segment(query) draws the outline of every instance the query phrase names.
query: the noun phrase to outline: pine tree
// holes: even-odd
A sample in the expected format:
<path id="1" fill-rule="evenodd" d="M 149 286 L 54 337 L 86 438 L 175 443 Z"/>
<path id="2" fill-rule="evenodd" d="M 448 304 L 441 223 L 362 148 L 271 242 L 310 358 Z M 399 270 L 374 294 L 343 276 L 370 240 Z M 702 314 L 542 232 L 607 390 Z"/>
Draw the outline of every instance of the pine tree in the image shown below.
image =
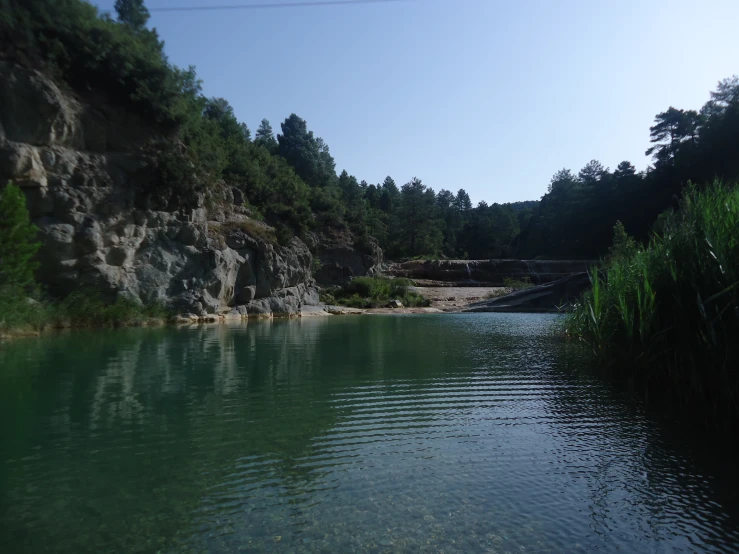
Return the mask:
<path id="1" fill-rule="evenodd" d="M 38 229 L 32 224 L 26 207 L 25 198 L 20 188 L 10 183 L 0 192 L 0 287 L 7 286 L 29 287 L 34 281 L 34 272 L 39 264 L 32 259 L 41 245 L 35 240 Z"/>
<path id="2" fill-rule="evenodd" d="M 116 0 L 114 7 L 118 15 L 118 20 L 122 23 L 129 25 L 133 31 L 137 32 L 141 31 L 145 28 L 150 16 L 149 12 L 145 6 L 143 0 Z"/>

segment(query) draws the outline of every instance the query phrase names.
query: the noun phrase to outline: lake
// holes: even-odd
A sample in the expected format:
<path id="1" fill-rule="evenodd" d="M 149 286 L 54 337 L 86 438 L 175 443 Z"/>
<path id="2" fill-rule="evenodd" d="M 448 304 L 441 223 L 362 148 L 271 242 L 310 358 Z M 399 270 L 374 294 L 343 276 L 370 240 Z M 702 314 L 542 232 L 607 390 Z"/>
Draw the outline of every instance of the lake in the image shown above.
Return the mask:
<path id="1" fill-rule="evenodd" d="M 637 401 L 590 370 L 584 351 L 557 335 L 558 316 L 513 314 L 436 315 L 330 317 L 224 326 L 76 332 L 15 341 L 0 348 L 0 553 L 172 552 L 736 552 L 739 548 L 739 490 L 734 472 L 736 461 L 710 441 L 650 415 Z"/>

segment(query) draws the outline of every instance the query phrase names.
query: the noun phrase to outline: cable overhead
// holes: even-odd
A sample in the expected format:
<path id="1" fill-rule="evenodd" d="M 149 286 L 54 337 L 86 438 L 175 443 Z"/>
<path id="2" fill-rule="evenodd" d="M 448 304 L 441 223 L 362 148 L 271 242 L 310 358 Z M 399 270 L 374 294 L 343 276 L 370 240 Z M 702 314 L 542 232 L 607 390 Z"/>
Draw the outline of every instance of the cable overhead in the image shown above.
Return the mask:
<path id="1" fill-rule="evenodd" d="M 370 4 L 409 2 L 417 0 L 310 0 L 305 2 L 279 2 L 248 4 L 228 5 L 204 6 L 154 7 L 148 7 L 148 12 L 177 12 L 200 11 L 231 10 L 238 10 L 282 8 L 313 7 Z"/>

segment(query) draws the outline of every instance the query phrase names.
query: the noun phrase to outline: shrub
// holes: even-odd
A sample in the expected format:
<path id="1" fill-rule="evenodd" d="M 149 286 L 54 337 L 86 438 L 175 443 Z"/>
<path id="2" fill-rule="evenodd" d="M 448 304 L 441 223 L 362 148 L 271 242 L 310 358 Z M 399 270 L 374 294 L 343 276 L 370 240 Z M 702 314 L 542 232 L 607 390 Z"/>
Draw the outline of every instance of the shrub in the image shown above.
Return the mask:
<path id="1" fill-rule="evenodd" d="M 421 295 L 407 289 L 413 283 L 407 279 L 393 279 L 381 277 L 356 277 L 340 288 L 333 291 L 332 297 L 336 303 L 357 308 L 370 308 L 383 307 L 391 300 L 395 299 L 399 300 L 407 307 L 425 307 L 431 303 Z"/>
<path id="2" fill-rule="evenodd" d="M 31 223 L 23 192 L 11 183 L 6 186 L 0 193 L 0 287 L 8 287 L 27 288 L 34 284 L 34 273 L 39 265 L 33 258 L 41 245 L 35 240 L 38 229 Z"/>
<path id="3" fill-rule="evenodd" d="M 48 306 L 28 298 L 24 290 L 18 287 L 7 286 L 0 288 L 0 334 L 11 332 L 22 332 L 31 331 L 36 332 L 48 325 L 50 311 Z"/>
<path id="4" fill-rule="evenodd" d="M 534 286 L 529 277 L 524 277 L 520 280 L 509 278 L 504 278 L 504 287 L 512 289 L 514 291 L 530 288 Z"/>
<path id="5" fill-rule="evenodd" d="M 50 308 L 50 324 L 59 327 L 69 326 L 76 327 L 113 327 L 141 325 L 153 320 L 167 320 L 171 318 L 171 313 L 164 307 L 156 304 L 145 306 L 136 304 L 120 297 L 114 302 L 110 302 L 98 292 L 81 289 L 71 294 L 63 300 Z"/>

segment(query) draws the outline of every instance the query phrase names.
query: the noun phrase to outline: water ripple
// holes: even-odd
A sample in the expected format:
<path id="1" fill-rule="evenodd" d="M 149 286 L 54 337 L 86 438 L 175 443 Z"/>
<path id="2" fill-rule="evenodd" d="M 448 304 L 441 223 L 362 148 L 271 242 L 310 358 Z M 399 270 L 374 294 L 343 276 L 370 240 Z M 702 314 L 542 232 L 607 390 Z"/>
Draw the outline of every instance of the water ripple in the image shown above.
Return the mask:
<path id="1" fill-rule="evenodd" d="M 486 314 L 477 316 L 339 318 L 321 321 L 251 323 L 236 327 L 78 334 L 40 339 L 26 349 L 19 343 L 0 353 L 0 415 L 16 424 L 0 432 L 0 551 L 5 552 L 539 552 L 737 552 L 739 543 L 739 495 L 731 458 L 708 442 L 650 418 L 638 404 L 588 372 L 582 352 L 553 335 L 556 317 Z"/>

